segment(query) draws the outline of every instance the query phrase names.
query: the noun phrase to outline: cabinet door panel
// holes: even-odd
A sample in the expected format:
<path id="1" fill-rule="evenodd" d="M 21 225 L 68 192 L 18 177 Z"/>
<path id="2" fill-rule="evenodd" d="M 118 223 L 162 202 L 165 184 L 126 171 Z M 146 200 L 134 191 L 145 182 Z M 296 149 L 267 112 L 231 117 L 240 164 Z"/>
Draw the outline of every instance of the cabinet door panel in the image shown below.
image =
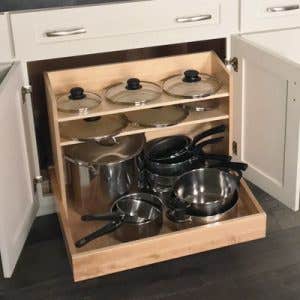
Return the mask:
<path id="1" fill-rule="evenodd" d="M 28 140 L 26 136 L 26 112 L 25 105 L 22 100 L 21 89 L 23 82 L 20 64 L 14 64 L 8 72 L 0 85 L 0 130 L 1 150 L 0 163 L 1 167 L 0 174 L 0 247 L 4 276 L 9 277 L 11 276 L 26 239 L 28 232 L 35 217 L 38 207 L 38 203 L 35 198 L 34 187 L 33 188 L 34 169 L 30 163 L 30 158 L 33 153 L 29 153 Z"/>
<path id="2" fill-rule="evenodd" d="M 294 210 L 299 210 L 298 160 L 299 126 L 300 107 L 298 101 L 298 89 L 295 83 L 300 75 L 296 65 L 264 49 L 242 37 L 234 37 L 232 43 L 232 55 L 239 58 L 239 71 L 233 74 L 234 94 L 234 110 L 233 114 L 234 126 L 233 138 L 238 144 L 237 158 L 249 163 L 249 167 L 245 177 Z"/>

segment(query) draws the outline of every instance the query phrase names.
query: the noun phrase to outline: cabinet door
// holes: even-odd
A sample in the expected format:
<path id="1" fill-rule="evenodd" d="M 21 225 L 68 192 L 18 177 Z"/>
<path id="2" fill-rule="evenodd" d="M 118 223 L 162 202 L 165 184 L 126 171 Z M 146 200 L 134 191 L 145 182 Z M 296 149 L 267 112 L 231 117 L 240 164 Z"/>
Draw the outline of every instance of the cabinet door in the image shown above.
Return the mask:
<path id="1" fill-rule="evenodd" d="M 238 58 L 239 64 L 238 72 L 233 72 L 233 139 L 237 144 L 237 158 L 249 164 L 249 168 L 245 177 L 293 210 L 299 210 L 299 149 L 300 91 L 300 75 L 299 68 L 296 64 L 266 47 L 255 44 L 244 36 L 234 36 L 232 40 L 232 55 Z"/>
<path id="2" fill-rule="evenodd" d="M 38 207 L 38 203 L 33 183 L 33 179 L 36 174 L 36 162 L 33 161 L 33 151 L 30 141 L 29 126 L 30 114 L 28 114 L 28 103 L 24 102 L 21 91 L 23 80 L 20 64 L 15 63 L 9 70 L 6 66 L 2 67 L 2 83 L 0 80 L 0 138 L 1 142 L 0 169 L 0 246 L 4 277 L 10 277 L 11 276 L 28 234 L 28 232 L 36 215 Z"/>

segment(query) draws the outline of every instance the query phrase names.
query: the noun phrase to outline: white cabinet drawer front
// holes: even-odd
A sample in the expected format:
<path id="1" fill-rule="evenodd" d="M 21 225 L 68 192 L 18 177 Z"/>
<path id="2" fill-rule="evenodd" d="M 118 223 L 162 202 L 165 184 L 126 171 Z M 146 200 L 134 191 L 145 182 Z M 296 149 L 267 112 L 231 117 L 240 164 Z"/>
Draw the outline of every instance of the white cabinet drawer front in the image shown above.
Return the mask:
<path id="1" fill-rule="evenodd" d="M 18 58 L 37 59 L 93 53 L 158 45 L 208 39 L 218 37 L 224 37 L 230 33 L 237 31 L 238 23 L 238 11 L 237 0 L 230 0 L 225 2 L 220 0 L 189 0 L 188 6 L 183 0 L 158 0 L 156 1 L 143 1 L 65 9 L 12 14 L 11 18 L 16 48 L 16 54 Z"/>
<path id="2" fill-rule="evenodd" d="M 0 14 L 0 43 L 1 47 L 0 52 L 0 62 L 3 62 L 8 61 L 12 59 L 12 53 L 10 37 L 8 22 L 7 15 L 3 14 Z"/>
<path id="3" fill-rule="evenodd" d="M 241 30 L 243 32 L 251 32 L 294 27 L 300 26 L 300 0 L 251 0 L 253 1 L 246 0 L 242 0 Z"/>

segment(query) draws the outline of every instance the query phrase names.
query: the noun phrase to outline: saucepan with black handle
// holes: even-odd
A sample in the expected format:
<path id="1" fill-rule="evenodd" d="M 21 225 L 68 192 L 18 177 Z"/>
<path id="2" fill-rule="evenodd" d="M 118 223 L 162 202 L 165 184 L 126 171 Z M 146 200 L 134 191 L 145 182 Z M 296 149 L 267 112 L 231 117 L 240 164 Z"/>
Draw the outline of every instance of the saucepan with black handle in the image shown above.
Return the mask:
<path id="1" fill-rule="evenodd" d="M 82 238 L 75 243 L 75 246 L 79 248 L 100 237 L 113 232 L 116 239 L 125 242 L 157 235 L 161 230 L 163 219 L 163 205 L 160 199 L 155 195 L 144 193 L 135 193 L 126 195 L 116 200 L 112 206 L 110 214 L 102 215 L 86 215 L 81 218 L 83 222 L 96 221 L 111 221 L 94 232 Z"/>

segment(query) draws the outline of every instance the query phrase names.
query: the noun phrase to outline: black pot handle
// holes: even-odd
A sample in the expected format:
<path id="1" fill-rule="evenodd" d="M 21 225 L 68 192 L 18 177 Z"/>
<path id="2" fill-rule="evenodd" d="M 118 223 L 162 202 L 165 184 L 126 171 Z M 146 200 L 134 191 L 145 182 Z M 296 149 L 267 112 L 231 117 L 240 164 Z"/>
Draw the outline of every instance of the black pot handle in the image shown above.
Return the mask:
<path id="1" fill-rule="evenodd" d="M 84 246 L 95 239 L 110 233 L 115 231 L 116 230 L 122 225 L 122 221 L 118 222 L 112 222 L 107 224 L 98 230 L 82 238 L 75 243 L 76 248 L 80 248 Z"/>
<path id="2" fill-rule="evenodd" d="M 240 182 L 243 176 L 243 171 L 245 171 L 248 167 L 248 165 L 244 163 L 232 162 L 222 162 L 224 163 L 220 163 L 218 166 L 219 169 L 232 174 L 234 176 L 235 176 L 237 183 L 240 184 Z"/>
<path id="3" fill-rule="evenodd" d="M 220 133 L 224 133 L 226 129 L 226 125 L 222 124 L 222 125 L 217 126 L 203 132 L 202 132 L 194 137 L 193 142 L 192 140 L 191 146 L 192 148 L 196 146 L 198 142 L 205 138 L 214 134 Z"/>
<path id="4" fill-rule="evenodd" d="M 203 154 L 204 154 L 203 148 L 208 145 L 216 144 L 224 140 L 224 137 L 217 137 L 219 138 L 214 138 L 206 140 L 200 143 L 193 148 L 192 151 L 194 155 Z"/>
<path id="5" fill-rule="evenodd" d="M 228 155 L 210 154 L 200 154 L 201 159 L 206 160 L 216 160 L 216 163 L 214 165 L 218 166 L 219 164 L 228 163 L 231 161 L 232 157 Z"/>
<path id="6" fill-rule="evenodd" d="M 100 215 L 102 214 L 83 215 L 81 218 L 81 220 L 85 222 L 94 221 L 118 221 L 123 220 L 125 216 L 124 215 L 120 213 L 114 212 L 115 213 L 106 214 Z"/>

